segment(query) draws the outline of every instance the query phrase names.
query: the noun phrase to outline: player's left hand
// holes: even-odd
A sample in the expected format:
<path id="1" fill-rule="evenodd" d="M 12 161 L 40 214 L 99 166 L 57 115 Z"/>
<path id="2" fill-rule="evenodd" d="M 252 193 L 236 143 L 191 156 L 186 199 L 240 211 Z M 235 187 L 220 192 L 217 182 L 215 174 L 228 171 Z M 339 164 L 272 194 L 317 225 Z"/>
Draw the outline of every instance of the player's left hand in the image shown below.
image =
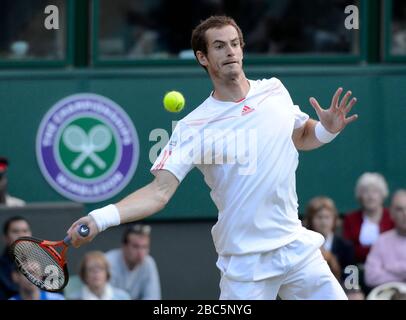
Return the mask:
<path id="1" fill-rule="evenodd" d="M 315 110 L 321 123 L 329 132 L 333 133 L 337 133 L 343 130 L 346 125 L 354 121 L 358 118 L 357 114 L 351 116 L 347 118 L 347 114 L 351 111 L 352 107 L 356 104 L 357 100 L 354 96 L 348 103 L 348 101 L 353 92 L 349 91 L 344 95 L 340 103 L 340 97 L 343 91 L 343 88 L 339 88 L 334 95 L 332 99 L 331 105 L 329 109 L 325 109 L 321 108 L 317 100 L 312 96 L 309 101 Z"/>

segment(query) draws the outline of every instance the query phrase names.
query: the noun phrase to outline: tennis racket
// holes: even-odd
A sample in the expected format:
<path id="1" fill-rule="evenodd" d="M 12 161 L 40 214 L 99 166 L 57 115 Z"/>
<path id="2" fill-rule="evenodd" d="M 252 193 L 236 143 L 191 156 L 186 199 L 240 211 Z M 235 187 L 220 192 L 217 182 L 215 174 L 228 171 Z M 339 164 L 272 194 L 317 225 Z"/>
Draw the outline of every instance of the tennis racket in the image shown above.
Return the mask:
<path id="1" fill-rule="evenodd" d="M 43 240 L 32 237 L 21 237 L 14 242 L 10 248 L 10 253 L 13 258 L 17 268 L 28 280 L 39 288 L 46 291 L 55 292 L 62 290 L 67 285 L 69 278 L 66 257 L 67 250 L 70 244 L 71 239 L 68 235 L 63 241 L 51 241 Z M 85 225 L 80 225 L 77 231 L 80 236 L 85 237 L 89 234 L 89 228 Z M 62 248 L 59 254 L 57 248 Z"/>

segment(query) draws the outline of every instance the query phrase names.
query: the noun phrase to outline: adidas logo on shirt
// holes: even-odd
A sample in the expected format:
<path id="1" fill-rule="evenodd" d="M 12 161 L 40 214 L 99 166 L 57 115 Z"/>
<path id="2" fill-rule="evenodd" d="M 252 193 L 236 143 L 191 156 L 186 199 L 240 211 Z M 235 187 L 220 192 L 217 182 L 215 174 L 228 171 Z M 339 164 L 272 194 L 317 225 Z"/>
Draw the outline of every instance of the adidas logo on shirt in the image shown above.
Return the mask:
<path id="1" fill-rule="evenodd" d="M 245 105 L 242 110 L 241 115 L 245 115 L 251 112 L 255 111 L 255 109 L 253 108 L 251 108 Z"/>

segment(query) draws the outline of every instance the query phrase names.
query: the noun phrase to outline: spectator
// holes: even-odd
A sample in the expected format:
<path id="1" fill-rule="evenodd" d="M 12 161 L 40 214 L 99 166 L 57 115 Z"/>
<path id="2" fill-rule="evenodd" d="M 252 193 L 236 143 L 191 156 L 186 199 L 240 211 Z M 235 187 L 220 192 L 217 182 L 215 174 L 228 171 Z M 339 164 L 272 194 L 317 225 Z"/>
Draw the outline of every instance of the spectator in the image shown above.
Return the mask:
<path id="1" fill-rule="evenodd" d="M 373 287 L 390 282 L 402 282 L 406 284 L 406 190 L 398 190 L 393 196 L 390 210 L 392 218 L 395 224 L 395 230 L 391 230 L 381 234 L 369 253 L 365 266 L 365 281 L 367 285 Z"/>
<path id="2" fill-rule="evenodd" d="M 22 273 L 15 268 L 13 268 L 12 275 L 13 280 L 16 284 L 18 288 L 18 293 L 8 300 L 64 300 L 63 295 L 57 293 L 53 293 L 41 290 L 36 286 L 29 281 Z M 39 263 L 30 262 L 30 269 L 31 267 L 30 273 L 34 273 L 36 268 L 38 271 L 41 267 Z"/>
<path id="3" fill-rule="evenodd" d="M 93 251 L 86 254 L 80 264 L 80 277 L 84 285 L 81 290 L 72 294 L 72 296 L 68 296 L 69 299 L 82 300 L 130 300 L 129 294 L 123 290 L 114 287 L 109 283 L 110 277 L 110 268 L 107 260 L 102 252 L 97 251 Z"/>
<path id="4" fill-rule="evenodd" d="M 383 206 L 384 201 L 388 194 L 388 188 L 384 177 L 378 173 L 364 173 L 357 181 L 355 193 L 358 200 L 360 202 L 361 208 L 356 211 L 346 214 L 344 219 L 343 230 L 344 237 L 354 243 L 356 262 L 360 264 L 364 264 L 372 243 L 373 245 L 380 234 L 393 228 L 394 226 L 392 219 L 391 221 L 389 210 Z"/>
<path id="5" fill-rule="evenodd" d="M 320 233 L 324 236 L 325 241 L 321 250 L 332 271 L 340 281 L 344 281 L 345 277 L 344 271 L 347 266 L 355 263 L 354 250 L 352 244 L 348 241 L 336 234 L 336 230 L 338 215 L 336 207 L 333 200 L 327 197 L 319 196 L 310 200 L 307 206 L 305 218 L 307 228 Z"/>
<path id="6" fill-rule="evenodd" d="M 15 197 L 10 196 L 7 191 L 8 180 L 7 177 L 7 171 L 9 163 L 8 159 L 4 157 L 0 157 L 0 204 L 4 204 L 4 205 L 12 207 L 19 206 L 24 206 L 25 202 L 22 200 Z"/>
<path id="7" fill-rule="evenodd" d="M 10 247 L 14 241 L 20 237 L 25 236 L 32 236 L 28 221 L 24 217 L 15 216 L 8 219 L 5 223 L 3 228 L 3 232 L 4 242 L 6 246 L 2 256 L 0 258 L 0 300 L 5 300 L 9 298 L 17 293 L 18 289 L 16 285 L 12 279 L 12 272 L 14 268 L 14 263 L 8 252 Z"/>
<path id="8" fill-rule="evenodd" d="M 122 289 L 128 292 L 133 300 L 157 300 L 161 299 L 161 292 L 159 276 L 155 261 L 149 254 L 150 244 L 150 237 L 151 227 L 146 225 L 132 225 L 124 232 L 121 248 L 112 250 L 105 254 L 111 266 L 111 282 L 114 286 Z"/>

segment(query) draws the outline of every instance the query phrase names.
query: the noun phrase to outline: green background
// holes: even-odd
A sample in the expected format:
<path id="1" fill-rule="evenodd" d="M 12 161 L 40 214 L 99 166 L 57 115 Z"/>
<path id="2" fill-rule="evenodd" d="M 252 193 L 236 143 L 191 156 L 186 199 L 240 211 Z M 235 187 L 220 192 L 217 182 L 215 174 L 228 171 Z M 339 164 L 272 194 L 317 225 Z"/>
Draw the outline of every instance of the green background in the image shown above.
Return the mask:
<path id="1" fill-rule="evenodd" d="M 197 66 L 180 68 L 149 68 L 60 71 L 3 71 L 0 75 L 0 153 L 9 157 L 11 164 L 9 172 L 10 193 L 29 202 L 56 201 L 66 200 L 43 179 L 36 160 L 35 149 L 36 135 L 40 122 L 47 111 L 59 100 L 69 95 L 79 93 L 95 93 L 108 97 L 120 105 L 133 121 L 140 141 L 140 155 L 138 167 L 129 185 L 115 197 L 104 202 L 86 205 L 88 210 L 117 201 L 131 192 L 151 181 L 149 151 L 156 141 L 149 141 L 150 132 L 159 127 L 171 132 L 172 121 L 178 120 L 199 105 L 208 95 L 212 88 L 206 73 Z M 354 186 L 358 177 L 365 171 L 378 171 L 386 176 L 391 191 L 406 186 L 405 162 L 406 156 L 405 135 L 404 131 L 406 120 L 406 66 L 305 66 L 289 67 L 251 66 L 246 68 L 246 75 L 252 79 L 279 77 L 291 93 L 293 101 L 312 117 L 317 116 L 307 100 L 311 96 L 316 97 L 322 106 L 328 106 L 332 95 L 339 86 L 352 90 L 359 102 L 354 109 L 360 116 L 358 121 L 352 124 L 331 143 L 318 150 L 301 153 L 297 177 L 297 189 L 300 207 L 298 211 L 303 212 L 305 204 L 311 197 L 322 194 L 333 197 L 340 212 L 345 212 L 358 206 L 354 196 Z M 209 192 L 199 171 L 195 169 L 186 178 L 167 207 L 150 219 L 215 218 L 217 213 L 209 196 Z M 167 113 L 162 105 L 162 97 L 169 90 L 180 90 L 186 98 L 186 107 L 180 114 Z"/>

